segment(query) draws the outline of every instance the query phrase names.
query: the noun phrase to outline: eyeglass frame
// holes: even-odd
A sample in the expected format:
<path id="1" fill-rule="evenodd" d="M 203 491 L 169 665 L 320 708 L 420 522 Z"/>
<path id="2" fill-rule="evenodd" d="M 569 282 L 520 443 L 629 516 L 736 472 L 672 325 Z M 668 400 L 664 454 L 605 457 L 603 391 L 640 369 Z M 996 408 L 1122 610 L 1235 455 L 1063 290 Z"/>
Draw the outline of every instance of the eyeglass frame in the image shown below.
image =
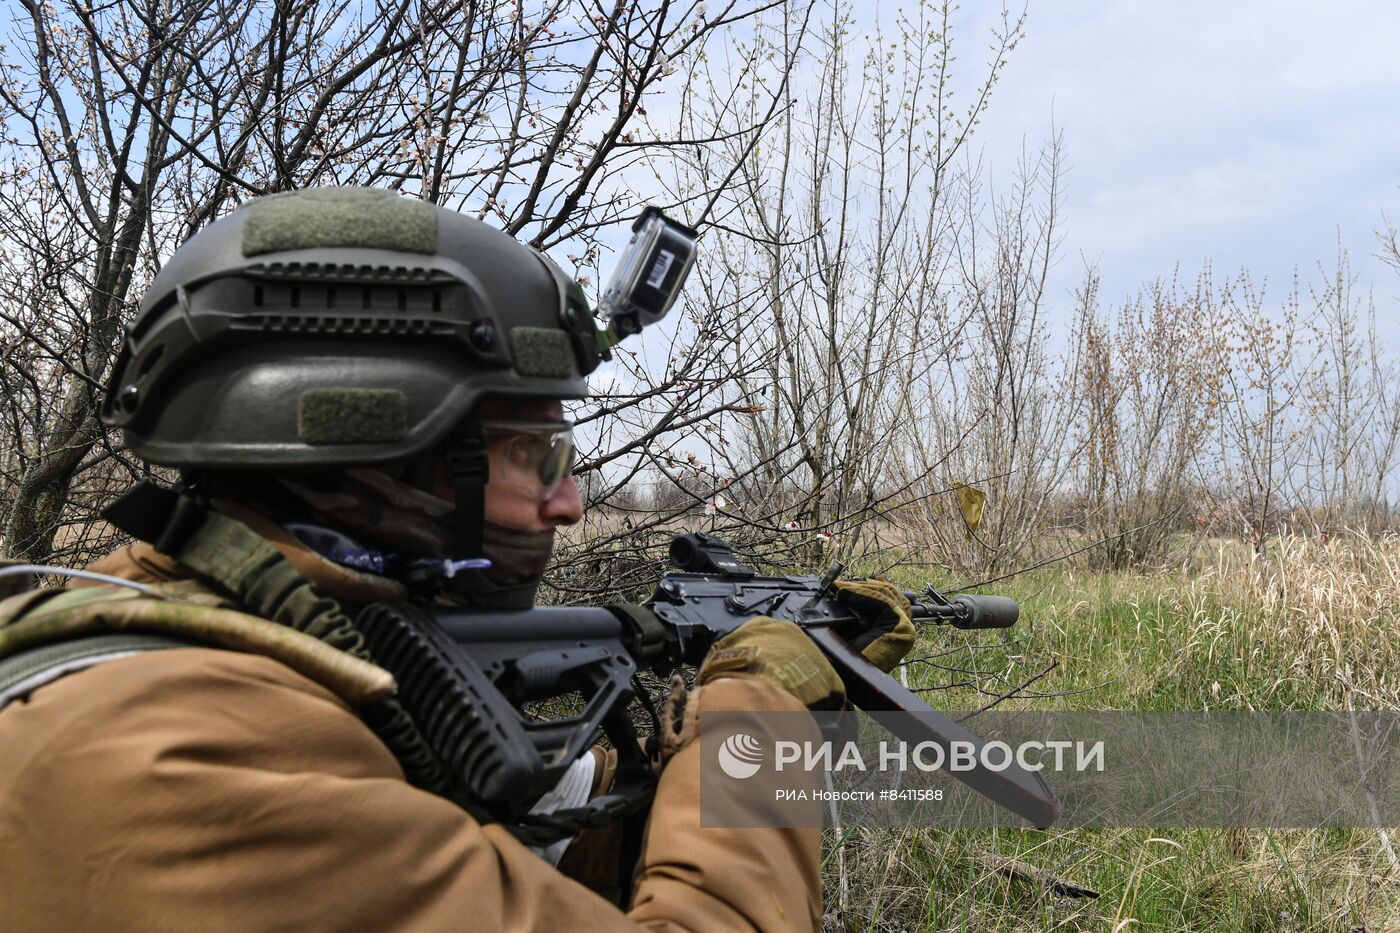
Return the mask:
<path id="1" fill-rule="evenodd" d="M 547 455 L 536 462 L 536 474 L 540 484 L 538 492 L 541 501 L 545 501 L 555 495 L 563 484 L 571 475 L 577 460 L 577 448 L 574 444 L 572 434 L 575 422 L 564 420 L 555 422 L 547 421 L 500 419 L 486 419 L 479 422 L 480 428 L 488 443 L 488 451 L 492 437 L 520 437 L 550 435 L 550 443 Z M 561 438 L 568 444 L 558 476 L 551 479 L 546 470 Z"/>

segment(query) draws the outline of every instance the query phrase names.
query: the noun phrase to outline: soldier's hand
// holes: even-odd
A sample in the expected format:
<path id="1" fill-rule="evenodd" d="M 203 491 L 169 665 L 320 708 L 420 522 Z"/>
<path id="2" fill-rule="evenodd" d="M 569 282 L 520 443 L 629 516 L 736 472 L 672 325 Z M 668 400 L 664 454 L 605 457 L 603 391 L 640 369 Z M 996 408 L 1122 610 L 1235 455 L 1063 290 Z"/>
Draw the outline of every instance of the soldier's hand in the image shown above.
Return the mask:
<path id="1" fill-rule="evenodd" d="M 767 681 L 789 692 L 810 708 L 838 709 L 844 706 L 845 694 L 844 685 L 826 657 L 794 622 L 760 616 L 750 620 L 715 643 L 698 672 L 697 683 L 702 685 L 717 677 L 733 675 L 746 676 Z"/>
<path id="2" fill-rule="evenodd" d="M 876 578 L 855 580 L 836 580 L 837 600 L 856 612 L 860 617 L 864 627 L 850 637 L 851 644 L 875 665 L 885 672 L 892 670 L 912 649 L 916 640 L 916 631 L 911 620 L 910 603 L 901 590 L 887 581 Z"/>

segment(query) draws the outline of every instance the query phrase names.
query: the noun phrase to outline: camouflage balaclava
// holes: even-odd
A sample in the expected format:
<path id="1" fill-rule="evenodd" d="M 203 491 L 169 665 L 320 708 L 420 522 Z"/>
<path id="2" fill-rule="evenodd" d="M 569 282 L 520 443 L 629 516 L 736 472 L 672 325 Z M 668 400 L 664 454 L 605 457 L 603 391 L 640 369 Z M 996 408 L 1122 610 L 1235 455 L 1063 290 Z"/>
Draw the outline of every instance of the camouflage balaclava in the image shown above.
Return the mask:
<path id="1" fill-rule="evenodd" d="M 398 576 L 417 559 L 441 559 L 450 553 L 455 534 L 452 503 L 379 469 L 355 468 L 311 474 L 276 477 L 280 486 L 306 506 L 309 520 L 346 536 L 342 539 L 310 533 L 300 524 L 289 529 L 329 559 L 364 571 Z M 492 563 L 485 570 L 465 570 L 436 580 L 437 593 L 450 601 L 473 608 L 530 609 L 552 554 L 555 531 L 521 529 L 485 520 L 482 540 L 484 557 Z"/>

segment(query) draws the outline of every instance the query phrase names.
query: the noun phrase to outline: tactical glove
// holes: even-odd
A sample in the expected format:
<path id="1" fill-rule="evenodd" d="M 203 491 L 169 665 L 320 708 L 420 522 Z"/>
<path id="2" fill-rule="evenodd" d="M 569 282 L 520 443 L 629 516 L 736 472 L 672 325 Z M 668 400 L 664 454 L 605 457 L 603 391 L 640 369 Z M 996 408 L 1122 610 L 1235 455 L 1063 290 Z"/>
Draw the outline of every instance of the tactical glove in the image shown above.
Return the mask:
<path id="1" fill-rule="evenodd" d="M 697 683 L 702 685 L 717 677 L 730 675 L 747 676 L 766 681 L 786 690 L 810 708 L 839 709 L 844 706 L 845 694 L 844 685 L 828 660 L 801 629 L 793 622 L 761 616 L 753 618 L 716 642 L 698 671 Z"/>
<path id="2" fill-rule="evenodd" d="M 887 581 L 876 578 L 859 580 L 836 580 L 837 600 L 855 611 L 865 626 L 862 630 L 850 634 L 849 640 L 866 658 L 883 671 L 890 672 L 912 649 L 916 640 L 916 631 L 911 620 L 910 603 L 901 590 Z"/>

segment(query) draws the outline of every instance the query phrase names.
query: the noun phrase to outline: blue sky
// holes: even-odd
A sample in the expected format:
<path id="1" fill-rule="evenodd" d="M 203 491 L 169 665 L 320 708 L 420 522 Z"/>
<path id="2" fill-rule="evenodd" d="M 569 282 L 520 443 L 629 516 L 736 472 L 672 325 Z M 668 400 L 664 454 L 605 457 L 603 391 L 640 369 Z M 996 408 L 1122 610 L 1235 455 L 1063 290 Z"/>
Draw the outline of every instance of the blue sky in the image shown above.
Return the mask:
<path id="1" fill-rule="evenodd" d="M 1030 5 L 1026 40 L 1015 50 L 977 141 L 996 178 L 1009 176 L 1023 143 L 1034 148 L 1050 135 L 1052 123 L 1064 132 L 1068 158 L 1064 238 L 1052 287 L 1054 305 L 1067 308 L 1086 261 L 1100 269 L 1104 301 L 1119 301 L 1140 283 L 1170 273 L 1177 263 L 1189 282 L 1208 259 L 1222 276 L 1246 266 L 1280 298 L 1296 269 L 1316 279 L 1316 262 L 1334 263 L 1339 239 L 1349 249 L 1359 288 L 1374 287 L 1378 320 L 1391 350 L 1400 352 L 1400 277 L 1373 257 L 1383 209 L 1400 225 L 1400 2 L 1300 3 L 1256 0 L 1149 2 L 1126 0 L 1040 0 Z M 960 65 L 969 72 L 987 57 L 988 29 L 999 20 L 997 3 L 968 2 L 959 14 Z"/>

